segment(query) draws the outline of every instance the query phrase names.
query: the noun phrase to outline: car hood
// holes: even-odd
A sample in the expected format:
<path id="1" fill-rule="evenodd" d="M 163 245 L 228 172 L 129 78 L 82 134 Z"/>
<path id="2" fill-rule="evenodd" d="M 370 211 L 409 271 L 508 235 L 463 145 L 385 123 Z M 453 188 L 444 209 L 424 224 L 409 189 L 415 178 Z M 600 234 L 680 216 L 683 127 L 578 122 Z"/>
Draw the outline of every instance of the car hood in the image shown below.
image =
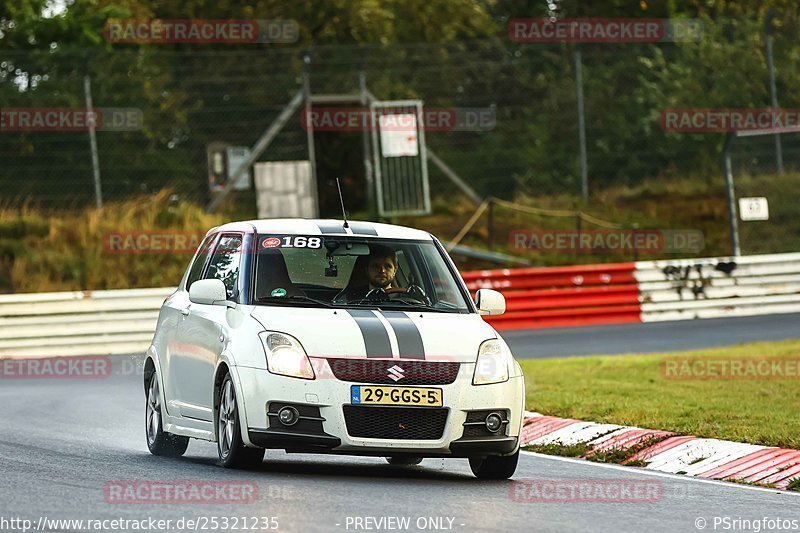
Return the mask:
<path id="1" fill-rule="evenodd" d="M 362 309 L 326 309 L 267 306 L 256 306 L 251 315 L 268 330 L 289 334 L 300 341 L 310 357 L 422 359 L 432 361 L 475 362 L 480 344 L 487 339 L 497 338 L 496 332 L 477 314 L 393 311 Z"/>

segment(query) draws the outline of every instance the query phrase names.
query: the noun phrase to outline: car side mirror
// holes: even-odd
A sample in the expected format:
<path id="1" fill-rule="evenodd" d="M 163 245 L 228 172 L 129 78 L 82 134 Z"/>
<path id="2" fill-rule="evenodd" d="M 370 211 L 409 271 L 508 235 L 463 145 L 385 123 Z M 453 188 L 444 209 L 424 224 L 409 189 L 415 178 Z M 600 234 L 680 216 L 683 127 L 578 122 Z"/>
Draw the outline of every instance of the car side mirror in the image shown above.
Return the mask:
<path id="1" fill-rule="evenodd" d="M 191 302 L 199 304 L 214 305 L 223 305 L 227 307 L 235 308 L 237 304 L 227 299 L 227 291 L 224 282 L 218 279 L 205 279 L 198 280 L 191 284 L 189 291 L 189 298 Z"/>
<path id="2" fill-rule="evenodd" d="M 500 315 L 506 312 L 506 302 L 504 296 L 499 292 L 492 289 L 479 289 L 476 293 L 475 301 L 479 315 Z"/>

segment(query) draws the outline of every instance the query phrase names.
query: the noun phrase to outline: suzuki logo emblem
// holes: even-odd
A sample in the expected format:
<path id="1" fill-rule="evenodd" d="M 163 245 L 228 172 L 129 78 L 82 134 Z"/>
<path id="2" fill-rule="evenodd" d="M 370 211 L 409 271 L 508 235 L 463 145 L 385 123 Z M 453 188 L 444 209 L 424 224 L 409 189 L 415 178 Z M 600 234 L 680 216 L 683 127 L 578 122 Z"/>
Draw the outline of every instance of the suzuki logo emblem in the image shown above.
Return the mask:
<path id="1" fill-rule="evenodd" d="M 396 382 L 404 377 L 404 370 L 400 367 L 397 364 L 388 369 L 388 377 Z"/>

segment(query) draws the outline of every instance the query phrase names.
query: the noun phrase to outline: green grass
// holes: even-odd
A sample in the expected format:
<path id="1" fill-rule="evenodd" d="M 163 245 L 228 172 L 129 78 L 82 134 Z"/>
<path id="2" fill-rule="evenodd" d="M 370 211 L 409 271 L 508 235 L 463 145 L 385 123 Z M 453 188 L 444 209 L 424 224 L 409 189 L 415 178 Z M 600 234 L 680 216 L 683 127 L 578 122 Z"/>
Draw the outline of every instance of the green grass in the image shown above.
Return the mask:
<path id="1" fill-rule="evenodd" d="M 543 454 L 570 457 L 583 457 L 589 450 L 587 443 L 581 443 L 569 445 L 558 443 L 548 443 L 550 444 L 530 445 L 525 447 L 526 450 Z"/>
<path id="2" fill-rule="evenodd" d="M 593 190 L 588 203 L 583 203 L 578 195 L 517 196 L 513 201 L 526 206 L 560 210 L 579 210 L 604 220 L 630 227 L 636 223 L 640 229 L 672 229 L 701 230 L 704 236 L 704 249 L 696 255 L 700 257 L 724 256 L 731 253 L 726 199 L 723 179 L 719 176 L 712 179 L 693 179 L 647 180 L 633 187 L 616 186 Z M 793 252 L 800 249 L 800 219 L 797 215 L 797 198 L 800 194 L 800 174 L 735 176 L 737 197 L 766 196 L 769 202 L 770 221 L 739 222 L 741 247 L 744 254 Z M 635 258 L 630 250 L 613 253 L 575 253 L 560 251 L 515 250 L 509 239 L 509 232 L 520 230 L 576 229 L 575 217 L 555 217 L 529 214 L 497 206 L 494 212 L 493 232 L 494 250 L 524 257 L 536 266 L 601 263 L 629 261 Z M 451 240 L 476 210 L 473 205 L 450 197 L 447 202 L 434 201 L 434 212 L 431 216 L 398 218 L 392 222 L 427 229 L 444 240 Z M 488 242 L 488 213 L 485 212 L 461 243 L 484 249 Z M 455 256 L 459 268 L 499 268 L 495 263 L 473 261 L 466 262 Z M 646 254 L 637 256 L 641 260 L 691 257 L 688 253 Z M 598 230 L 598 226 L 584 221 L 581 229 Z"/>
<path id="3" fill-rule="evenodd" d="M 593 462 L 623 464 L 631 466 L 644 467 L 647 463 L 641 460 L 631 460 L 633 456 L 642 450 L 651 446 L 661 441 L 664 437 L 646 439 L 634 446 L 626 448 L 614 448 L 602 451 L 593 451 L 588 443 L 580 443 L 567 445 L 559 442 L 544 444 L 527 445 L 525 450 L 544 454 L 571 457 L 581 457 Z"/>
<path id="4" fill-rule="evenodd" d="M 109 233 L 130 231 L 203 232 L 227 220 L 225 214 L 207 215 L 201 206 L 188 203 L 173 204 L 170 200 L 171 191 L 165 190 L 155 195 L 136 198 L 122 202 L 110 202 L 101 209 L 89 208 L 73 211 L 53 211 L 27 206 L 18 209 L 0 206 L 0 292 L 33 292 L 177 286 L 191 256 L 185 253 L 118 254 L 108 253 L 104 246 L 104 236 Z"/>
<path id="5" fill-rule="evenodd" d="M 662 378 L 660 363 L 667 357 L 796 358 L 800 355 L 800 340 L 769 343 L 758 343 L 725 348 L 666 354 L 599 356 L 520 361 L 526 377 L 527 409 L 555 416 L 673 431 L 679 433 L 757 444 L 800 449 L 800 378 L 762 380 L 679 380 Z"/>
<path id="6" fill-rule="evenodd" d="M 189 258 L 184 254 L 111 255 L 102 253 L 103 234 L 110 231 L 204 231 L 225 221 L 249 218 L 253 207 L 235 202 L 225 203 L 225 213 L 207 215 L 200 204 L 170 201 L 171 190 L 164 190 L 159 193 L 106 204 L 102 211 L 93 208 L 48 210 L 29 203 L 19 207 L 0 198 L 0 293 L 132 288 L 175 285 L 184 269 Z M 579 196 L 565 194 L 516 197 L 513 201 L 527 206 L 563 210 L 580 210 L 599 218 L 628 226 L 636 222 L 643 229 L 691 229 L 704 231 L 705 249 L 697 255 L 704 257 L 730 254 L 725 197 L 721 179 L 702 180 L 682 179 L 646 181 L 635 187 L 611 187 L 593 190 L 590 201 L 584 205 Z M 745 254 L 800 250 L 800 219 L 797 215 L 796 199 L 800 194 L 800 175 L 788 174 L 784 176 L 737 176 L 737 195 L 767 196 L 770 203 L 770 221 L 740 223 L 742 249 Z M 433 198 L 434 212 L 426 217 L 399 217 L 389 221 L 430 231 L 445 241 L 452 239 L 474 212 L 475 206 L 456 196 Z M 575 217 L 545 217 L 497 207 L 494 212 L 494 251 L 520 255 L 507 240 L 513 230 L 575 229 Z M 523 256 L 536 266 L 617 262 L 633 260 L 632 252 L 578 254 L 562 251 L 555 253 L 529 251 Z M 477 248 L 487 248 L 487 215 L 483 216 L 462 242 Z M 502 267 L 495 263 L 455 256 L 458 267 L 463 270 Z M 659 255 L 640 255 L 639 259 L 686 257 L 690 254 L 663 254 Z M 584 223 L 582 229 L 598 229 L 591 224 Z"/>

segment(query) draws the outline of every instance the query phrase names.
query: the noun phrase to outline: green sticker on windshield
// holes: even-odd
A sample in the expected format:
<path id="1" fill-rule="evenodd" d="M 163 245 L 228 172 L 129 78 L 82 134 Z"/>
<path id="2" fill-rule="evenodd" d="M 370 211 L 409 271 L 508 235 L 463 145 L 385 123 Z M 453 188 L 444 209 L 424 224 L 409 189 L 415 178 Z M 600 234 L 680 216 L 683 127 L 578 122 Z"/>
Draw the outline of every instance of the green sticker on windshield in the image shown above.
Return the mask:
<path id="1" fill-rule="evenodd" d="M 276 288 L 271 292 L 271 296 L 276 297 L 282 297 L 286 296 L 287 292 L 285 289 L 281 288 Z"/>

